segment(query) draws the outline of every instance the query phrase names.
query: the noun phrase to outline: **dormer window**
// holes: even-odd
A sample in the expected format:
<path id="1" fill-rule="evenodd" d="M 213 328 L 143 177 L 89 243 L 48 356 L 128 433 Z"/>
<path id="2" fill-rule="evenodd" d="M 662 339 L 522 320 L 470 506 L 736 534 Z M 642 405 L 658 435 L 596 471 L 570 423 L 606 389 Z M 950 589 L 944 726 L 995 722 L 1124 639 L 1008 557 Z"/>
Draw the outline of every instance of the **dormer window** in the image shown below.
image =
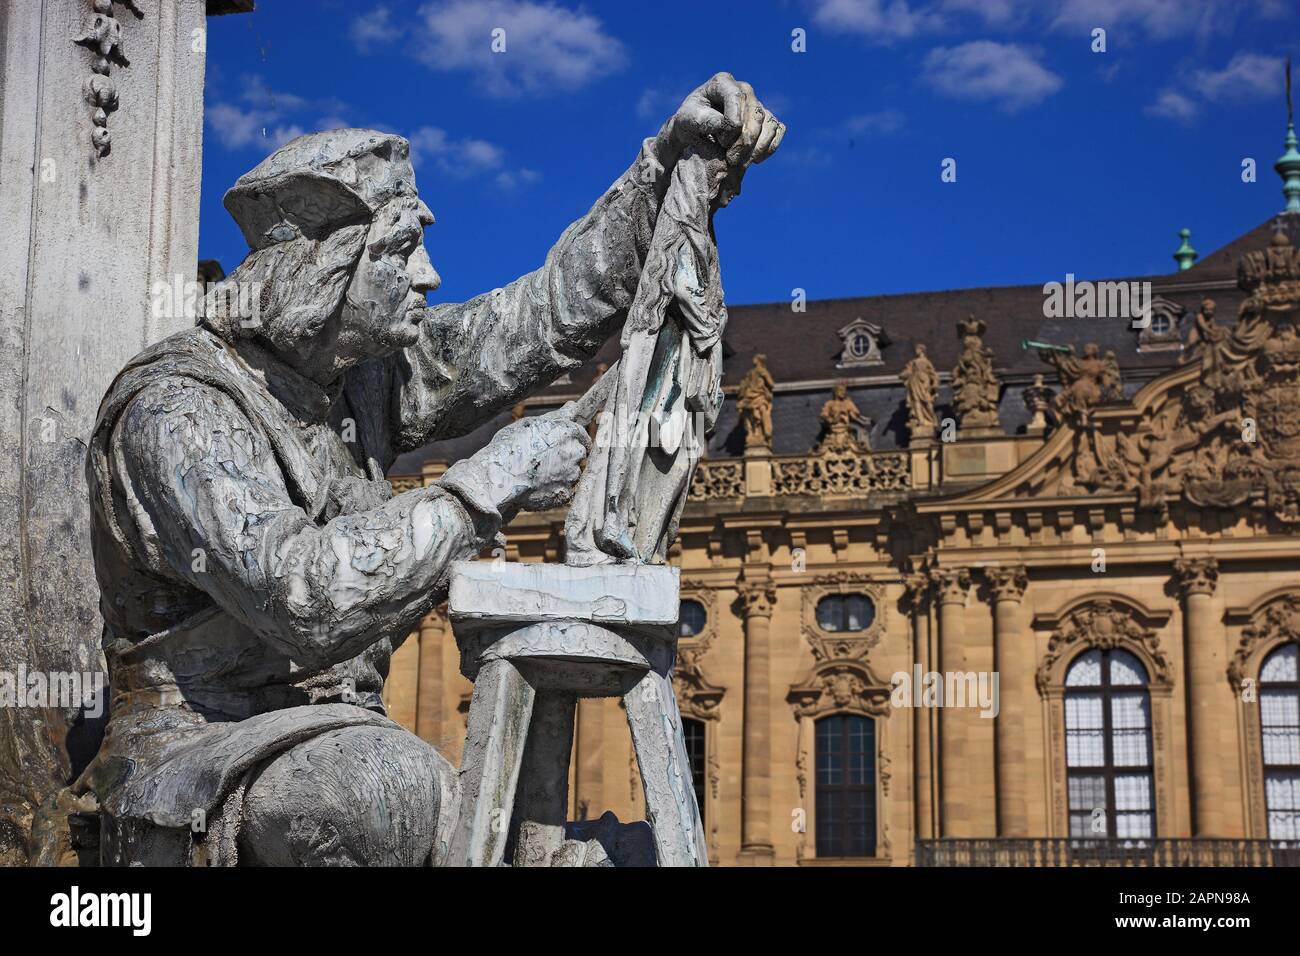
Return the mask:
<path id="1" fill-rule="evenodd" d="M 842 342 L 842 350 L 837 367 L 870 366 L 884 364 L 880 349 L 888 344 L 888 339 L 879 325 L 858 318 L 838 331 Z"/>
<path id="2" fill-rule="evenodd" d="M 1181 335 L 1181 321 L 1187 310 L 1183 306 L 1162 297 L 1156 297 L 1150 304 L 1148 325 L 1138 330 L 1138 352 L 1175 351 L 1184 347 Z"/>

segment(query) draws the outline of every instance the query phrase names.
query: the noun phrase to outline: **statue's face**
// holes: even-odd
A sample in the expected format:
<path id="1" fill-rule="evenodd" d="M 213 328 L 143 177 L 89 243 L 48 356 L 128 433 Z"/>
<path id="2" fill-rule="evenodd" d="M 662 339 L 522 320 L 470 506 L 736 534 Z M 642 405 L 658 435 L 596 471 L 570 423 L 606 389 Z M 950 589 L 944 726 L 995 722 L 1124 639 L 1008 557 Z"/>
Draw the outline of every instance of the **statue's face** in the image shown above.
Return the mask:
<path id="1" fill-rule="evenodd" d="M 424 205 L 414 198 L 402 197 L 391 201 L 379 210 L 369 228 L 365 248 L 346 292 L 342 313 L 340 340 L 363 355 L 383 356 L 412 345 L 418 340 L 420 323 L 426 308 L 425 293 L 439 287 L 440 278 L 433 267 L 423 243 L 423 228 L 434 220 Z"/>

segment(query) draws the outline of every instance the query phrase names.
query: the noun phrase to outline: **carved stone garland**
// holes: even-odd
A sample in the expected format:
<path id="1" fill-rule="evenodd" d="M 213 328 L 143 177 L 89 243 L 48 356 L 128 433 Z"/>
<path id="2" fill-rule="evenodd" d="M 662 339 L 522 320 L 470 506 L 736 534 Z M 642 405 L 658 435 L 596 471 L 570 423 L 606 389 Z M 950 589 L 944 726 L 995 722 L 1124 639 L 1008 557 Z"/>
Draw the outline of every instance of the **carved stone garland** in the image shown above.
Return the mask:
<path id="1" fill-rule="evenodd" d="M 111 150 L 111 137 L 107 127 L 108 115 L 118 109 L 118 96 L 116 87 L 110 76 L 111 63 L 127 68 L 130 64 L 123 50 L 121 24 L 113 15 L 113 0 L 91 0 L 92 14 L 87 20 L 81 35 L 72 41 L 76 44 L 84 46 L 97 53 L 91 68 L 92 72 L 83 85 L 83 96 L 93 109 L 91 143 L 98 157 L 106 157 Z M 133 13 L 137 19 L 143 19 L 143 14 L 133 0 L 115 0 Z"/>

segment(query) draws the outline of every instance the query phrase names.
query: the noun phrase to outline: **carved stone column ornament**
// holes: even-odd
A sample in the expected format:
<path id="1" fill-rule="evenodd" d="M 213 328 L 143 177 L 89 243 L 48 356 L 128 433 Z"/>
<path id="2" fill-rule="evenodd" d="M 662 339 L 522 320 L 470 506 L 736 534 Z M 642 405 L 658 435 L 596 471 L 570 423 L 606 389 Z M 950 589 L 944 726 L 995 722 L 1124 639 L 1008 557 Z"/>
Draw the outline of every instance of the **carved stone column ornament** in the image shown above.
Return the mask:
<path id="1" fill-rule="evenodd" d="M 1185 651 L 1187 664 L 1191 770 L 1193 799 L 1193 835 L 1200 837 L 1241 836 L 1239 819 L 1230 826 L 1225 810 L 1229 804 L 1225 789 L 1230 783 L 1237 784 L 1237 756 L 1234 749 L 1225 746 L 1222 722 L 1217 716 L 1231 706 L 1231 686 L 1224 680 L 1226 651 L 1221 627 L 1216 626 L 1213 611 L 1213 599 L 1218 577 L 1218 565 L 1214 558 L 1186 558 L 1174 561 L 1175 576 L 1185 602 Z"/>
<path id="2" fill-rule="evenodd" d="M 999 427 L 998 404 L 1000 385 L 993 366 L 991 350 L 983 345 L 986 324 L 972 316 L 957 325 L 958 334 L 963 343 L 963 351 L 952 373 L 951 380 L 954 405 L 960 426 L 964 429 L 995 429 Z"/>
<path id="3" fill-rule="evenodd" d="M 1031 414 L 1031 420 L 1026 426 L 1026 434 L 1042 434 L 1047 430 L 1048 424 L 1046 413 L 1056 392 L 1044 383 L 1044 376 L 1040 373 L 1036 373 L 1032 384 L 1024 389 L 1022 394 L 1026 407 Z"/>
<path id="4" fill-rule="evenodd" d="M 999 711 L 996 717 L 995 730 L 997 748 L 996 779 L 998 823 L 998 837 L 1029 837 L 1028 792 L 1027 716 L 1033 696 L 1033 641 L 1023 631 L 1019 623 L 1021 603 L 1028 583 L 1027 569 L 1023 566 L 987 568 L 985 574 L 992 597 L 994 616 L 994 668 L 999 680 Z"/>
<path id="5" fill-rule="evenodd" d="M 96 56 L 91 68 L 92 72 L 83 85 L 83 96 L 93 108 L 91 141 L 98 157 L 107 156 L 111 149 L 111 138 L 107 126 L 108 114 L 118 109 L 117 88 L 110 77 L 111 63 L 127 68 L 130 64 L 125 55 L 121 39 L 122 31 L 120 22 L 113 16 L 113 0 L 91 0 L 92 14 L 87 20 L 81 36 L 72 41 L 95 52 Z M 132 0 L 117 0 L 139 19 L 143 19 L 143 14 Z"/>
<path id="6" fill-rule="evenodd" d="M 744 862 L 770 865 L 773 855 L 771 832 L 771 718 L 770 714 L 771 668 L 770 625 L 776 599 L 776 588 L 770 580 L 742 581 L 738 587 L 740 609 L 743 616 L 745 636 L 742 765 L 742 810 L 741 857 Z"/>

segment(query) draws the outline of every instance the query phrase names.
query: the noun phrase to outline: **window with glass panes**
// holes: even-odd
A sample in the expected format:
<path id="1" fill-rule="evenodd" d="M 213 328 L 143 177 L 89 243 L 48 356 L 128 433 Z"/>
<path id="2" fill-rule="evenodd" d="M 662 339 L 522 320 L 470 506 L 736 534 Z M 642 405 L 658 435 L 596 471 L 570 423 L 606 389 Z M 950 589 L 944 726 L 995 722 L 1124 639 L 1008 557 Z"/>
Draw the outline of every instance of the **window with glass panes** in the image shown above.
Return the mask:
<path id="1" fill-rule="evenodd" d="M 833 715 L 817 720 L 815 727 L 816 807 L 816 852 L 818 857 L 874 857 L 876 849 L 875 726 L 872 719 L 854 715 Z"/>
<path id="2" fill-rule="evenodd" d="M 867 629 L 874 620 L 875 612 L 874 604 L 868 596 L 861 594 L 837 595 L 824 596 L 817 604 L 816 615 L 818 625 L 824 630 L 832 632 L 853 632 Z"/>
<path id="3" fill-rule="evenodd" d="M 1146 669 L 1134 655 L 1122 649 L 1094 649 L 1079 655 L 1071 665 L 1065 679 L 1065 704 L 1067 780 L 1071 836 L 1144 840 L 1156 835 L 1150 699 Z"/>
<path id="4" fill-rule="evenodd" d="M 687 756 L 692 777 L 692 783 L 702 824 L 705 819 L 705 781 L 707 760 L 705 738 L 706 727 L 703 721 L 687 718 L 683 718 L 682 726 Z"/>
<path id="5" fill-rule="evenodd" d="M 1268 830 L 1269 839 L 1291 841 L 1300 840 L 1300 644 L 1286 644 L 1269 654 L 1261 667 L 1259 696 Z"/>

